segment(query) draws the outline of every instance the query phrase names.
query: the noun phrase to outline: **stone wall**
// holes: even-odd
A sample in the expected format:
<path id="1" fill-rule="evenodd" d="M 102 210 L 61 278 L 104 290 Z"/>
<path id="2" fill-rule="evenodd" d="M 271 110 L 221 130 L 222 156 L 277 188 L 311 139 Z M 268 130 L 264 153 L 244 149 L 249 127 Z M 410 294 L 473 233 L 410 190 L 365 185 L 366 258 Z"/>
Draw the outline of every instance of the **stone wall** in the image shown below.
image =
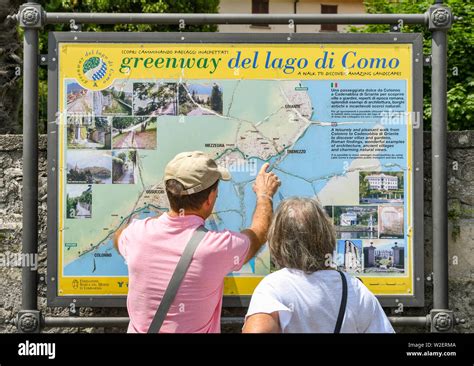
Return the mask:
<path id="1" fill-rule="evenodd" d="M 466 319 L 466 323 L 456 326 L 456 332 L 472 332 L 474 319 L 474 222 L 473 218 L 474 196 L 474 131 L 449 132 L 448 144 L 449 198 L 449 264 L 450 306 L 455 312 L 456 317 Z M 0 255 L 6 256 L 10 253 L 19 253 L 21 249 L 21 221 L 22 153 L 21 149 L 22 135 L 0 135 Z M 46 286 L 45 282 L 46 256 L 46 137 L 41 135 L 40 140 L 39 169 L 39 247 L 38 304 L 45 315 L 69 316 L 69 309 L 47 309 L 46 304 Z M 406 309 L 403 314 L 391 315 L 426 315 L 432 307 L 432 297 L 431 214 L 431 188 L 430 134 L 425 133 L 425 246 L 425 277 L 426 307 L 418 309 Z M 21 268 L 0 266 L 0 332 L 13 332 L 17 330 L 11 322 L 21 306 Z M 79 316 L 127 316 L 126 309 L 98 309 L 82 308 Z M 45 332 L 123 332 L 124 329 L 106 328 L 49 328 Z M 243 316 L 245 309 L 224 309 L 223 316 Z M 223 326 L 223 332 L 235 332 L 240 330 L 239 325 Z M 426 329 L 404 327 L 396 330 L 420 332 Z M 387 309 L 388 315 L 393 310 Z"/>
<path id="2" fill-rule="evenodd" d="M 456 332 L 474 332 L 474 211 L 474 131 L 470 131 L 450 132 L 448 136 L 448 214 L 449 222 L 448 231 L 449 281 L 449 306 L 455 313 L 456 318 L 465 319 L 466 323 L 457 325 L 455 329 Z M 431 137 L 430 133 L 424 133 L 424 221 L 425 255 L 424 261 L 425 273 L 425 308 L 409 309 L 402 314 L 416 316 L 426 315 L 432 307 L 432 296 L 433 288 L 432 275 L 433 271 L 431 243 L 432 237 L 432 228 L 431 205 L 432 200 L 431 181 Z M 420 328 L 405 327 L 396 329 L 397 331 L 420 332 Z"/>

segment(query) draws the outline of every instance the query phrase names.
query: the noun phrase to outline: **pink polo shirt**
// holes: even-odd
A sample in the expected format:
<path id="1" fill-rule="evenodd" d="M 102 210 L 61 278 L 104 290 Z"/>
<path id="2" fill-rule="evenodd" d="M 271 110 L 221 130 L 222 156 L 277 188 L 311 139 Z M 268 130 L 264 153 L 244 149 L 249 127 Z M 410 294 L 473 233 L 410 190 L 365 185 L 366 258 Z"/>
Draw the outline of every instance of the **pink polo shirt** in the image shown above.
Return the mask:
<path id="1" fill-rule="evenodd" d="M 130 320 L 128 333 L 146 333 L 159 305 L 165 290 L 187 243 L 195 229 L 204 223 L 203 217 L 188 215 L 181 217 L 172 217 L 165 213 L 159 217 L 133 221 L 120 235 L 118 244 L 120 252 L 128 264 L 129 278 L 127 305 Z M 223 291 L 223 281 L 226 274 L 241 269 L 250 246 L 249 238 L 242 234 L 226 230 L 221 232 L 209 231 L 199 245 L 191 263 L 160 331 L 162 333 L 219 333 Z"/>

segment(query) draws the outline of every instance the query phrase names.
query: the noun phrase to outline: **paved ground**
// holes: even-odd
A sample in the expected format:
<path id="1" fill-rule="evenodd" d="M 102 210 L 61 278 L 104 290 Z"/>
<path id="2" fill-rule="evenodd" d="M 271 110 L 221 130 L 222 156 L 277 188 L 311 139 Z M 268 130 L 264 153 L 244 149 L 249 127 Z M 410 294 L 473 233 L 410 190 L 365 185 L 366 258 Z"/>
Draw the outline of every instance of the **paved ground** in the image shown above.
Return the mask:
<path id="1" fill-rule="evenodd" d="M 86 217 L 91 215 L 90 211 L 83 207 L 79 201 L 76 206 L 76 217 Z"/>
<path id="2" fill-rule="evenodd" d="M 127 166 L 122 177 L 121 177 L 114 183 L 133 184 L 134 182 L 134 176 L 133 171 L 134 173 L 133 167 L 131 167 Z"/>

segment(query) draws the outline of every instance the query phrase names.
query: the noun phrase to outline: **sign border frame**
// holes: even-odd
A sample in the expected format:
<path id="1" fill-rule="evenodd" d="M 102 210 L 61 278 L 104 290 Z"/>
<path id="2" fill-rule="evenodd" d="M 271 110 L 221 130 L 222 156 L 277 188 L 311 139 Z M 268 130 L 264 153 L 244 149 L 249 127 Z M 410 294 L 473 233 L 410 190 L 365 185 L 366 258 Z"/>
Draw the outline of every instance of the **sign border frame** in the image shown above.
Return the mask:
<path id="1" fill-rule="evenodd" d="M 57 231 L 58 153 L 58 94 L 59 88 L 58 79 L 59 75 L 58 64 L 59 60 L 58 47 L 60 42 L 75 43 L 165 43 L 185 44 L 200 43 L 307 44 L 412 44 L 412 93 L 412 111 L 418 115 L 419 127 L 413 130 L 413 178 L 412 182 L 413 194 L 412 206 L 413 218 L 413 285 L 414 295 L 376 295 L 383 307 L 398 307 L 400 303 L 405 307 L 423 307 L 425 303 L 424 294 L 424 230 L 423 125 L 421 117 L 423 113 L 423 39 L 421 33 L 262 33 L 175 32 L 49 32 L 48 41 L 48 92 L 47 109 L 48 113 L 47 150 L 47 185 L 48 189 L 47 200 L 47 273 L 46 277 L 47 289 L 47 307 L 66 307 L 72 304 L 76 307 L 126 307 L 126 296 L 121 295 L 85 296 L 58 296 L 58 249 Z M 248 307 L 251 295 L 224 295 L 223 307 Z"/>

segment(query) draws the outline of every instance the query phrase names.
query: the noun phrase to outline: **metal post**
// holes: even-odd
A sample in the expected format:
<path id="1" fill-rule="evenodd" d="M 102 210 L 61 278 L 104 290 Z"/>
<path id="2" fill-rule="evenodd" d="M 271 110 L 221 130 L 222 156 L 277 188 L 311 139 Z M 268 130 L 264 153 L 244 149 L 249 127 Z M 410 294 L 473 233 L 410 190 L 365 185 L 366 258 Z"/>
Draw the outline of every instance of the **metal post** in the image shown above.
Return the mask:
<path id="1" fill-rule="evenodd" d="M 21 7 L 19 15 L 20 23 L 24 30 L 23 81 L 23 192 L 22 253 L 24 261 L 22 271 L 22 303 L 21 310 L 18 315 L 18 328 L 20 332 L 38 332 L 40 325 L 40 316 L 37 306 L 37 270 L 30 265 L 24 265 L 34 257 L 37 263 L 38 239 L 38 58 L 39 54 L 38 43 L 38 30 L 41 26 L 41 9 L 37 4 L 27 3 Z"/>
<path id="2" fill-rule="evenodd" d="M 129 317 L 45 317 L 42 322 L 44 327 L 127 327 L 129 322 Z M 413 317 L 408 316 L 404 317 L 388 317 L 389 321 L 395 326 L 412 326 L 427 327 L 430 323 L 430 316 L 415 316 Z M 244 317 L 221 317 L 221 325 L 242 325 L 244 322 Z"/>
<path id="3" fill-rule="evenodd" d="M 37 255 L 37 237 L 38 233 L 37 216 L 38 212 L 37 208 L 38 196 L 38 67 L 37 63 L 38 51 L 38 31 L 35 29 L 25 29 L 24 34 L 24 66 L 23 109 L 23 222 L 22 253 L 28 256 Z M 37 309 L 36 279 L 37 273 L 31 267 L 23 266 L 22 277 L 23 287 L 22 292 L 23 296 L 22 310 Z"/>
<path id="4" fill-rule="evenodd" d="M 425 316 L 412 316 L 392 317 L 388 317 L 388 318 L 390 322 L 393 326 L 409 326 L 428 327 L 430 323 L 430 319 L 431 320 L 429 315 Z"/>
<path id="5" fill-rule="evenodd" d="M 433 233 L 433 263 L 434 281 L 433 302 L 434 308 L 441 309 L 448 309 L 448 283 L 447 279 L 448 263 L 448 258 L 447 243 L 448 239 L 447 226 L 447 107 L 446 103 L 447 83 L 446 77 L 447 67 L 447 59 L 446 55 L 447 45 L 447 33 L 443 30 L 438 30 L 433 32 L 432 39 L 432 187 Z"/>
<path id="6" fill-rule="evenodd" d="M 431 64 L 432 82 L 431 88 L 432 94 L 431 100 L 432 112 L 432 193 L 433 247 L 433 308 L 431 312 L 432 320 L 432 332 L 451 331 L 454 325 L 453 313 L 449 310 L 448 293 L 448 243 L 447 192 L 447 30 L 451 27 L 452 15 L 449 9 L 443 6 L 439 2 L 430 8 L 430 18 L 429 27 L 432 32 L 432 60 Z"/>
<path id="7" fill-rule="evenodd" d="M 129 317 L 44 317 L 44 327 L 124 327 L 128 326 L 129 321 Z"/>

